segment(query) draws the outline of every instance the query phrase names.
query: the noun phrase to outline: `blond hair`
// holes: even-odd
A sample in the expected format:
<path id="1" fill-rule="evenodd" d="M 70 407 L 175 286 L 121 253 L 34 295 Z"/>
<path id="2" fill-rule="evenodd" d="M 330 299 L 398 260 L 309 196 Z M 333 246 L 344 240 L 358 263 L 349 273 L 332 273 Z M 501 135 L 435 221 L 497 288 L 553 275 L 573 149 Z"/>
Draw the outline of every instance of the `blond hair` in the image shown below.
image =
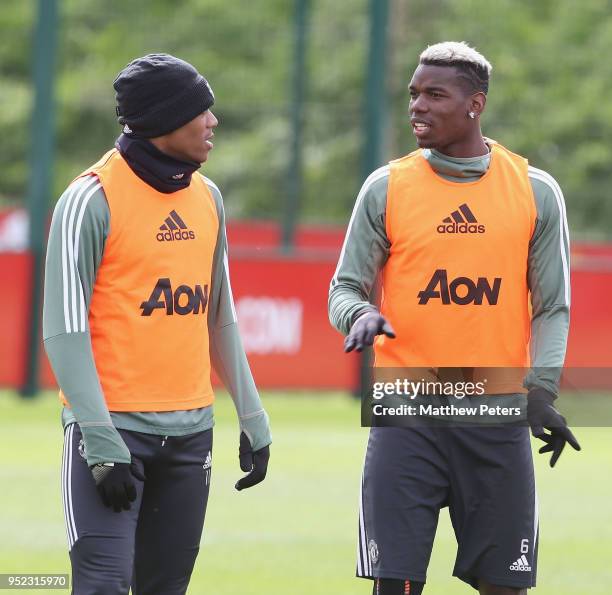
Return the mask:
<path id="1" fill-rule="evenodd" d="M 472 91 L 487 93 L 492 66 L 484 56 L 464 42 L 447 41 L 428 46 L 420 55 L 419 63 L 425 65 L 444 66 L 455 67 L 458 71 L 458 76 L 466 82 Z"/>

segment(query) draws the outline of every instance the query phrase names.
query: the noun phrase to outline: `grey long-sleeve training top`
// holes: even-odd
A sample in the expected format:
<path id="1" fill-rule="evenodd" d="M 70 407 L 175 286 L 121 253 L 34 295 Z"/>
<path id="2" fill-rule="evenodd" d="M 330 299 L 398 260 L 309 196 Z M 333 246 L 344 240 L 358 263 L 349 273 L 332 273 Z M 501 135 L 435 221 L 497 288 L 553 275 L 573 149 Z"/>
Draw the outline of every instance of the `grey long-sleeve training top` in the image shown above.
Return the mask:
<path id="1" fill-rule="evenodd" d="M 532 312 L 530 350 L 532 367 L 525 380 L 526 389 L 541 387 L 554 394 L 558 393 L 560 376 L 565 355 L 569 324 L 570 297 L 569 262 L 569 239 L 563 194 L 556 180 L 546 172 L 529 166 L 528 175 L 534 193 L 537 217 L 528 252 L 528 284 L 531 294 Z M 384 266 L 389 255 L 390 243 L 386 231 L 386 211 L 389 165 L 374 171 L 364 183 L 358 196 L 349 225 L 336 271 L 331 283 L 328 302 L 330 322 L 343 334 L 347 334 L 356 318 L 367 311 L 376 309 L 369 301 L 369 296 L 377 276 Z M 470 182 L 479 179 L 489 168 L 490 155 L 465 159 L 448 157 L 434 150 L 425 149 L 423 154 L 437 174 L 455 182 Z"/>
<path id="2" fill-rule="evenodd" d="M 166 436 L 184 435 L 211 428 L 214 424 L 213 405 L 198 409 L 163 412 L 108 412 L 96 369 L 88 322 L 82 331 L 66 333 L 65 316 L 65 294 L 74 286 L 81 286 L 87 313 L 95 286 L 96 275 L 104 254 L 105 243 L 110 233 L 110 213 L 103 187 L 86 177 L 74 181 L 59 199 L 53 215 L 47 249 L 43 318 L 43 335 L 45 347 L 56 377 L 70 405 L 63 408 L 62 419 L 64 426 L 75 421 L 79 423 L 84 439 L 88 465 L 103 462 L 130 462 L 130 453 L 116 428 Z M 211 362 L 232 396 L 238 414 L 240 429 L 247 433 L 256 451 L 271 442 L 268 418 L 262 406 L 248 363 L 239 333 L 229 278 L 225 218 L 221 193 L 211 180 L 204 178 L 213 196 L 219 220 L 219 229 L 214 253 L 208 316 Z M 83 205 L 84 209 L 77 218 L 73 214 Z"/>

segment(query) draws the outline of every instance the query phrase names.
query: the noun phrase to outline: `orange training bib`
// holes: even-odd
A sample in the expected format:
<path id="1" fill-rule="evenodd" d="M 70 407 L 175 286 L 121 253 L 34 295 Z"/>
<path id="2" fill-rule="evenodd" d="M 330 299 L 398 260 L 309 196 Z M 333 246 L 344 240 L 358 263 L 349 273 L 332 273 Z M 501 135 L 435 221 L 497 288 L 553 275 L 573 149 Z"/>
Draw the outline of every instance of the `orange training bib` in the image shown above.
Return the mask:
<path id="1" fill-rule="evenodd" d="M 528 250 L 536 219 L 536 209 L 525 159 L 494 143 L 489 169 L 479 181 L 464 183 L 451 182 L 437 175 L 419 150 L 391 163 L 387 198 L 386 227 L 391 244 L 390 255 L 382 274 L 383 294 L 380 312 L 389 319 L 397 334 L 396 340 L 378 336 L 375 345 L 375 367 L 416 367 L 420 368 L 465 367 L 526 368 L 529 364 L 530 317 L 527 280 Z M 513 381 L 503 382 L 498 371 L 497 381 L 488 387 L 488 393 L 516 392 L 523 389 Z"/>
<path id="2" fill-rule="evenodd" d="M 163 411 L 192 409 L 210 405 L 214 399 L 210 376 L 209 338 L 207 321 L 213 257 L 217 239 L 219 222 L 213 198 L 202 176 L 195 172 L 188 187 L 171 194 L 158 192 L 135 175 L 117 150 L 112 150 L 85 173 L 95 173 L 101 181 L 110 208 L 110 231 L 96 279 L 89 314 L 89 322 L 95 362 L 109 411 Z"/>

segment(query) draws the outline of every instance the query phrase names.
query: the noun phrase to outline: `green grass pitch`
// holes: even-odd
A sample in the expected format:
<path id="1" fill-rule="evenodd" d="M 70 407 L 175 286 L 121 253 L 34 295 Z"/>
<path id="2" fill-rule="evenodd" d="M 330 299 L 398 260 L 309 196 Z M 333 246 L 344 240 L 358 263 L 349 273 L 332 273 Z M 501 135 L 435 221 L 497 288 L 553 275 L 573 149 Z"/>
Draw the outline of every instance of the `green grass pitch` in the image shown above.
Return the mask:
<path id="1" fill-rule="evenodd" d="M 371 593 L 368 582 L 354 578 L 358 491 L 367 431 L 359 427 L 359 404 L 339 393 L 263 394 L 272 422 L 274 441 L 268 479 L 258 487 L 239 493 L 232 488 L 240 473 L 237 457 L 238 434 L 234 410 L 228 398 L 222 395 L 217 402 L 212 484 L 202 547 L 195 567 L 189 592 L 195 594 L 228 595 L 291 594 L 296 595 L 365 595 Z M 29 402 L 18 398 L 13 392 L 0 391 L 0 573 L 14 572 L 51 573 L 69 572 L 60 490 L 60 466 L 62 439 L 56 394 L 47 392 Z M 610 593 L 612 581 L 612 431 L 608 428 L 580 428 L 574 430 L 584 449 L 580 454 L 568 449 L 552 471 L 544 457 L 535 453 L 540 504 L 541 536 L 537 595 L 555 595 L 565 592 L 594 595 Z M 456 547 L 447 511 L 442 511 L 428 576 L 427 593 L 459 594 L 476 592 L 451 576 Z"/>

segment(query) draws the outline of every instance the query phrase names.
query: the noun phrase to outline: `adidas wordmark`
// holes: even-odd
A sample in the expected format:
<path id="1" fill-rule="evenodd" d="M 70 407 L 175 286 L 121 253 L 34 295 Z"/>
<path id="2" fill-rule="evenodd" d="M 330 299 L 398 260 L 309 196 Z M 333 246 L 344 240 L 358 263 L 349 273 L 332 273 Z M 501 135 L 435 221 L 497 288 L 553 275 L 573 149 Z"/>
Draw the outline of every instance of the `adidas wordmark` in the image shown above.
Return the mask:
<path id="1" fill-rule="evenodd" d="M 531 568 L 524 554 L 522 556 L 509 566 L 510 570 L 531 572 Z"/>
<path id="2" fill-rule="evenodd" d="M 186 224 L 176 211 L 177 210 L 172 210 L 169 214 L 164 223 L 159 227 L 160 231 L 156 236 L 156 239 L 161 242 L 164 241 L 173 241 L 195 239 L 195 233 L 189 230 Z"/>
<path id="3" fill-rule="evenodd" d="M 449 217 L 444 218 L 441 224 L 437 226 L 436 230 L 440 233 L 458 233 L 462 234 L 469 233 L 485 233 L 485 225 L 479 224 L 475 216 L 467 204 L 463 203 L 458 209 L 452 212 Z"/>

